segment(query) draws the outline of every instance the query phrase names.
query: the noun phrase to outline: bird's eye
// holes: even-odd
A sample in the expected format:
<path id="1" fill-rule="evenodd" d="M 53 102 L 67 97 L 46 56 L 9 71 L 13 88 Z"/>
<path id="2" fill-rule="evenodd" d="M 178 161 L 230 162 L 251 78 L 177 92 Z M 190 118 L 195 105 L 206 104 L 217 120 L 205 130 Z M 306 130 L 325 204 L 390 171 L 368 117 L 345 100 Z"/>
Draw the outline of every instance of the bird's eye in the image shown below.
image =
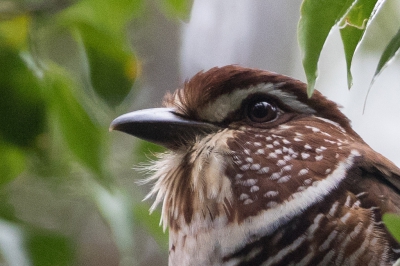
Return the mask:
<path id="1" fill-rule="evenodd" d="M 264 100 L 260 100 L 262 101 L 256 101 L 248 105 L 247 111 L 247 115 L 250 120 L 254 122 L 260 123 L 269 121 L 274 120 L 277 116 L 277 107 L 274 105 Z"/>

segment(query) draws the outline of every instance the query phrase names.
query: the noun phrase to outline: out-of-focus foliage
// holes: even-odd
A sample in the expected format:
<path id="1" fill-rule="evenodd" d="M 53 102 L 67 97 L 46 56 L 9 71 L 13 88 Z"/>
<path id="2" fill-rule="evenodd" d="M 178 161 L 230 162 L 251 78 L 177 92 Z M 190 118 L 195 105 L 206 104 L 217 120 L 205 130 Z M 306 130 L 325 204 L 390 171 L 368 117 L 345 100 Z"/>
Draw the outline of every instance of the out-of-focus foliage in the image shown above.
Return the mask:
<path id="1" fill-rule="evenodd" d="M 387 213 L 383 215 L 383 220 L 386 226 L 391 233 L 398 242 L 400 243 L 400 216 L 392 213 Z"/>
<path id="2" fill-rule="evenodd" d="M 318 63 L 321 52 L 325 42 L 329 34 L 335 26 L 339 27 L 341 38 L 343 45 L 347 68 L 347 78 L 349 90 L 351 88 L 353 81 L 351 70 L 352 62 L 354 55 L 361 43 L 369 25 L 379 11 L 380 11 L 387 0 L 330 0 L 326 1 L 312 0 L 303 0 L 300 13 L 301 15 L 298 26 L 298 39 L 303 58 L 303 66 L 307 79 L 308 86 L 307 90 L 309 97 L 313 93 L 316 80 L 318 76 Z M 375 72 L 371 80 L 371 86 L 375 79 L 394 57 L 399 50 L 400 46 L 400 28 L 386 46 L 382 53 Z M 399 242 L 400 239 L 400 222 L 399 217 L 393 214 L 385 214 L 383 219 L 388 229 Z"/>
<path id="3" fill-rule="evenodd" d="M 72 265 L 77 259 L 77 238 L 63 232 L 52 226 L 39 226 L 16 215 L 12 195 L 7 188 L 14 183 L 35 182 L 44 183 L 51 193 L 64 190 L 74 191 L 89 204 L 93 204 L 109 226 L 112 237 L 119 251 L 121 264 L 134 265 L 134 224 L 154 235 L 157 242 L 164 248 L 168 238 L 158 226 L 160 213 L 149 216 L 146 204 L 134 204 L 129 191 L 117 182 L 110 168 L 110 135 L 108 131 L 109 122 L 117 115 L 116 110 L 129 96 L 134 94 L 134 83 L 140 74 L 140 62 L 130 43 L 127 28 L 133 19 L 140 21 L 148 3 L 141 0 L 65 0 L 9 1 L 0 2 L 0 198 L 0 264 L 15 265 Z M 180 19 L 187 18 L 191 5 L 190 1 L 168 1 L 155 2 L 166 16 Z M 143 144 L 147 152 L 157 151 L 152 145 Z M 65 40 L 70 41 L 68 45 L 62 45 Z"/>
<path id="4" fill-rule="evenodd" d="M 312 94 L 318 74 L 318 60 L 324 44 L 329 34 L 334 26 L 339 26 L 347 65 L 347 76 L 349 89 L 352 85 L 352 81 L 351 66 L 353 57 L 363 39 L 364 33 L 368 30 L 368 26 L 375 16 L 380 10 L 386 0 L 332 0 L 328 1 L 310 0 L 304 0 L 301 9 L 301 16 L 298 27 L 298 38 L 303 58 L 303 66 L 307 77 L 308 87 L 308 95 Z M 394 56 L 400 47 L 400 35 L 398 32 L 392 39 L 382 53 L 381 58 L 374 75 L 371 80 L 375 79 Z"/>

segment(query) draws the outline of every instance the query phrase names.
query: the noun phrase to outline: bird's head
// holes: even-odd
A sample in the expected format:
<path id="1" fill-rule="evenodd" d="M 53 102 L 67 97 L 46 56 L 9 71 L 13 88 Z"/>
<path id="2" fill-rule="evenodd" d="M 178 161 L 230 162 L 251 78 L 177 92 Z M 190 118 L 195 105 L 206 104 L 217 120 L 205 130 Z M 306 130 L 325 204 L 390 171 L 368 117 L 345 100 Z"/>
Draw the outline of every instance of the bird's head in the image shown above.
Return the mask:
<path id="1" fill-rule="evenodd" d="M 112 122 L 111 128 L 169 148 L 152 167 L 154 173 L 150 180 L 154 180 L 155 184 L 149 196 L 157 196 L 153 207 L 162 202 L 164 225 L 170 224 L 171 230 L 186 227 L 196 230 L 203 226 L 211 226 L 216 222 L 243 221 L 267 210 L 278 220 L 290 216 L 290 212 L 296 209 L 305 208 L 334 189 L 337 180 L 353 160 L 352 149 L 353 142 L 363 143 L 359 136 L 353 131 L 348 120 L 339 110 L 337 105 L 323 96 L 317 91 L 309 98 L 306 91 L 306 84 L 289 77 L 266 71 L 231 65 L 198 73 L 172 94 L 167 95 L 164 102 L 165 108 L 157 108 L 137 111 L 120 116 Z M 280 207 L 285 205 L 285 211 Z"/>

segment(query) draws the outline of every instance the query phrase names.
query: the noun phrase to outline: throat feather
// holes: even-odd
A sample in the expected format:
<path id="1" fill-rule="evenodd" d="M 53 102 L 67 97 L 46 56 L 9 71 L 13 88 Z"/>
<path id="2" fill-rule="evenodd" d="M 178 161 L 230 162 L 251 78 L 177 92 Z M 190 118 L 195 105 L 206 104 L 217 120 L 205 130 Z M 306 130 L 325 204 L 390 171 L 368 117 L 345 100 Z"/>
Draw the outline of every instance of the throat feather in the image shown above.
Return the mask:
<path id="1" fill-rule="evenodd" d="M 226 140 L 232 135 L 227 129 L 206 137 L 193 144 L 189 149 L 186 147 L 174 152 L 167 152 L 159 156 L 159 160 L 154 162 L 148 169 L 154 173 L 144 182 L 154 182 L 154 186 L 145 199 L 148 199 L 155 196 L 155 200 L 150 210 L 152 211 L 162 202 L 162 212 L 161 223 L 164 229 L 168 226 L 172 229 L 184 226 L 197 226 L 193 224 L 208 224 L 203 221 L 210 221 L 221 215 L 227 216 L 232 208 L 232 185 L 230 180 L 226 175 L 226 168 L 227 164 L 232 163 L 231 153 L 228 149 Z"/>

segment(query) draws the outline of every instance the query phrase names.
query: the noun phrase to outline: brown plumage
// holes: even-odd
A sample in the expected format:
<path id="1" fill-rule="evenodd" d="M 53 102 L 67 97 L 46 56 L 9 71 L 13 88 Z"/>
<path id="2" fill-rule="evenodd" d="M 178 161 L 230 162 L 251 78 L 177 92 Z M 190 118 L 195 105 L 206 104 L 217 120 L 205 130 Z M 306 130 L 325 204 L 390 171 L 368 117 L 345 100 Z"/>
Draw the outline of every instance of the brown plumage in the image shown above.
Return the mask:
<path id="1" fill-rule="evenodd" d="M 163 216 L 161 222 L 170 229 L 170 265 L 392 265 L 400 256 L 400 246 L 390 235 L 381 220 L 383 212 L 400 213 L 400 169 L 381 155 L 370 148 L 353 130 L 348 119 L 341 113 L 336 105 L 317 92 L 308 99 L 305 84 L 289 77 L 266 71 L 235 66 L 226 66 L 199 73 L 174 93 L 166 95 L 165 104 L 168 108 L 134 112 L 117 118 L 112 124 L 112 128 L 152 141 L 170 148 L 150 169 L 155 172 L 148 180 L 156 183 L 148 197 L 157 196 L 153 207 L 162 202 Z"/>

